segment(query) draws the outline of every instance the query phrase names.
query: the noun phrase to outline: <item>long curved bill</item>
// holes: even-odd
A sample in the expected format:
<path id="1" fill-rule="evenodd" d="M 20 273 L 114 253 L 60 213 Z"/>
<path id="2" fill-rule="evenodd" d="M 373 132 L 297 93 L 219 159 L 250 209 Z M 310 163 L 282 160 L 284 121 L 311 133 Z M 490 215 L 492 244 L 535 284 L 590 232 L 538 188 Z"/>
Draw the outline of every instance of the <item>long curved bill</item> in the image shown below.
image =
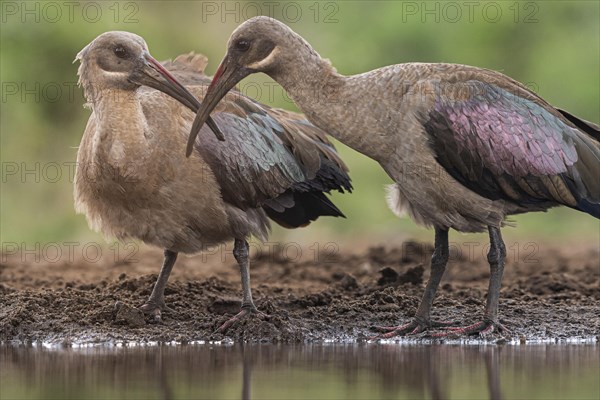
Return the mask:
<path id="1" fill-rule="evenodd" d="M 202 126 L 210 120 L 210 114 L 225 95 L 230 90 L 240 81 L 245 77 L 249 75 L 252 71 L 244 67 L 242 67 L 231 61 L 232 60 L 227 54 L 219 66 L 208 89 L 195 118 L 188 140 L 186 151 L 186 157 L 189 157 L 192 152 L 196 138 Z"/>
<path id="2" fill-rule="evenodd" d="M 143 55 L 144 60 L 144 64 L 132 74 L 130 79 L 137 84 L 149 86 L 162 92 L 170 96 L 195 112 L 199 110 L 201 104 L 195 96 L 191 93 L 167 70 L 157 60 L 147 53 Z M 206 122 L 219 140 L 224 141 L 225 139 L 221 131 L 211 118 Z"/>

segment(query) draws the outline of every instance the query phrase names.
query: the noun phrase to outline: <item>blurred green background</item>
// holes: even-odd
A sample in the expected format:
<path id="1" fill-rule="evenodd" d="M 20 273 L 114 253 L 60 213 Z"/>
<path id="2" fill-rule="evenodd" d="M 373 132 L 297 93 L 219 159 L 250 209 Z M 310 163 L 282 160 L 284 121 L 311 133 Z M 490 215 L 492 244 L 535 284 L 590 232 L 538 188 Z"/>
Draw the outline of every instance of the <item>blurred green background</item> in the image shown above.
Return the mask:
<path id="1" fill-rule="evenodd" d="M 229 34 L 242 21 L 257 14 L 270 15 L 286 23 L 303 36 L 343 74 L 355 74 L 389 64 L 418 61 L 463 63 L 498 70 L 526 84 L 552 104 L 594 122 L 600 122 L 600 3 L 596 1 L 506 2 L 404 2 L 399 1 L 291 2 L 154 1 L 142 2 L 18 2 L 2 1 L 0 74 L 2 85 L 0 154 L 2 165 L 0 228 L 1 241 L 21 243 L 103 240 L 99 235 L 89 230 L 83 216 L 74 214 L 72 197 L 72 171 L 78 145 L 90 112 L 83 108 L 84 98 L 76 83 L 77 64 L 72 63 L 76 53 L 99 34 L 109 30 L 126 30 L 144 36 L 154 57 L 163 60 L 193 50 L 207 55 L 210 61 L 207 72 L 212 74 L 224 53 Z M 339 149 L 350 168 L 355 188 L 354 195 L 335 195 L 335 201 L 349 219 L 322 218 L 309 228 L 292 231 L 276 229 L 272 240 L 332 240 L 375 244 L 410 237 L 432 240 L 433 233 L 417 226 L 407 219 L 397 219 L 387 208 L 384 197 L 384 185 L 391 182 L 376 163 L 338 143 Z M 548 212 L 515 217 L 520 229 L 505 229 L 506 240 L 532 240 L 600 244 L 600 226 L 598 220 L 577 211 L 561 208 Z M 296 109 L 279 87 L 273 87 L 269 78 L 252 76 L 241 83 L 241 90 L 263 102 L 289 109 Z"/>

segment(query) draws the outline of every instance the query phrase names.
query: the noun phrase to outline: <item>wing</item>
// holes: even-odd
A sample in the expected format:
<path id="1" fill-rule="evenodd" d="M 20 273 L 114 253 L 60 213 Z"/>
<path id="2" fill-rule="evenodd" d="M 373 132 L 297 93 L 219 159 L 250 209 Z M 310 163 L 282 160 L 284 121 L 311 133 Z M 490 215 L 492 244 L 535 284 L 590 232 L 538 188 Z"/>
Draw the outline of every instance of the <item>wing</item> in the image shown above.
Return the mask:
<path id="1" fill-rule="evenodd" d="M 287 118 L 285 113 L 276 114 L 277 118 L 255 102 L 234 94 L 232 99 L 226 98 L 223 108 L 212 114 L 215 121 L 221 128 L 226 138 L 225 142 L 220 142 L 208 132 L 198 136 L 195 147 L 196 151 L 204 158 L 214 172 L 221 187 L 224 200 L 241 208 L 253 207 L 266 205 L 276 210 L 282 211 L 295 205 L 294 196 L 288 196 L 293 192 L 322 192 L 352 190 L 345 165 L 339 158 L 331 144 L 312 139 L 311 135 L 316 128 L 294 115 L 294 119 Z"/>
<path id="2" fill-rule="evenodd" d="M 302 217 L 292 215 L 284 225 L 298 226 L 321 215 L 343 215 L 321 192 L 352 190 L 346 166 L 339 157 L 323 131 L 310 124 L 302 115 L 262 105 L 233 89 L 222 101 L 211 115 L 225 136 L 225 142 L 219 142 L 209 131 L 199 134 L 195 146 L 196 151 L 205 159 L 219 182 L 224 200 L 243 209 L 250 207 L 265 206 L 277 213 L 290 214 L 289 210 L 301 211 Z M 171 72 L 198 97 L 202 98 L 211 81 L 203 72 L 208 60 L 202 55 L 191 53 L 177 57 L 174 61 L 162 63 Z M 300 203 L 305 203 L 306 207 L 302 208 Z M 269 213 L 276 221 L 276 215 Z"/>
<path id="3" fill-rule="evenodd" d="M 546 208 L 557 203 L 579 209 L 600 218 L 600 144 L 593 136 L 580 129 L 574 121 L 580 121 L 592 130 L 593 124 L 576 119 L 571 120 L 538 98 L 518 95 L 521 89 L 513 91 L 496 85 L 474 80 L 443 85 L 443 89 L 436 93 L 433 107 L 426 116 L 425 127 L 429 136 L 431 147 L 441 165 L 456 179 L 471 190 L 490 199 L 503 199 L 525 207 Z"/>
<path id="4" fill-rule="evenodd" d="M 258 118 L 270 127 L 287 150 L 302 167 L 307 174 L 307 179 L 295 186 L 298 190 L 307 189 L 328 192 L 332 190 L 345 191 L 351 191 L 352 187 L 348 175 L 348 168 L 339 156 L 334 146 L 328 139 L 325 132 L 311 124 L 303 115 L 280 109 L 271 108 L 246 97 L 239 95 L 234 98 L 235 105 L 239 107 L 247 117 Z"/>
<path id="5" fill-rule="evenodd" d="M 208 132 L 199 136 L 195 148 L 211 168 L 219 183 L 224 200 L 242 209 L 259 206 L 269 199 L 276 198 L 294 184 L 305 181 L 308 177 L 302 167 L 286 149 L 268 124 L 256 117 L 241 117 L 232 113 L 221 112 L 212 114 L 215 121 L 221 128 L 226 140 L 223 144 Z"/>

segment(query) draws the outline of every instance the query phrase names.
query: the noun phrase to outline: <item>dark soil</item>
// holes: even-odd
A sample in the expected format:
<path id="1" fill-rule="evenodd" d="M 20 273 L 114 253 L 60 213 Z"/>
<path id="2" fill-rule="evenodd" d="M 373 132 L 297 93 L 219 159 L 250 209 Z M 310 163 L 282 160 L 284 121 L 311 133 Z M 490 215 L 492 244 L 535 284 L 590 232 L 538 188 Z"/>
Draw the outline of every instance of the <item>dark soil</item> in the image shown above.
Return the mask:
<path id="1" fill-rule="evenodd" d="M 364 339 L 375 334 L 369 328 L 374 325 L 394 325 L 408 321 L 416 310 L 429 272 L 430 244 L 409 242 L 395 248 L 373 247 L 363 252 L 328 255 L 318 262 L 313 259 L 290 260 L 271 253 L 254 255 L 251 265 L 253 295 L 258 308 L 272 317 L 268 321 L 252 316 L 232 327 L 225 336 L 213 333 L 222 323 L 239 311 L 241 290 L 238 269 L 229 251 L 211 256 L 179 257 L 166 291 L 166 303 L 175 311 L 164 313 L 162 324 L 150 324 L 146 316 L 136 308 L 143 304 L 150 293 L 162 261 L 162 252 L 155 250 L 145 250 L 126 260 L 105 258 L 95 263 L 80 261 L 51 263 L 37 262 L 20 255 L 2 256 L 3 262 L 0 266 L 0 341 L 65 343 L 133 341 L 137 342 L 219 340 L 228 338 L 238 341 L 269 342 L 343 341 Z M 559 250 L 550 246 L 541 247 L 535 261 L 508 258 L 500 301 L 500 321 L 512 331 L 509 335 L 492 334 L 488 340 L 526 340 L 584 338 L 598 337 L 600 330 L 600 257 L 598 247 Z M 433 318 L 458 321 L 462 325 L 477 322 L 483 313 L 489 268 L 484 256 L 472 259 L 453 257 L 434 303 Z M 427 340 L 426 333 L 411 340 Z"/>

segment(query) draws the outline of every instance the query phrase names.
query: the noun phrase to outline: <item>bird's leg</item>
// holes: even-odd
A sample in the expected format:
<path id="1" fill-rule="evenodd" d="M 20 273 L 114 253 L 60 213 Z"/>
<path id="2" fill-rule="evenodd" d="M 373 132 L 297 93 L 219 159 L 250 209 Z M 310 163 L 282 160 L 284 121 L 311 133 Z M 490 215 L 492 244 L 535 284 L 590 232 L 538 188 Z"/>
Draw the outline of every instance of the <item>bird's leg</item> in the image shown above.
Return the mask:
<path id="1" fill-rule="evenodd" d="M 447 328 L 452 332 L 443 334 L 436 335 L 434 336 L 465 335 L 479 334 L 485 336 L 491 333 L 495 330 L 508 333 L 508 330 L 497 320 L 499 297 L 506 255 L 506 250 L 499 227 L 489 226 L 490 248 L 487 256 L 490 267 L 490 276 L 488 292 L 483 320 L 467 327 L 457 327 Z"/>
<path id="2" fill-rule="evenodd" d="M 249 246 L 247 241 L 242 239 L 235 239 L 233 254 L 239 266 L 243 292 L 241 311 L 219 327 L 218 332 L 223 333 L 234 324 L 248 315 L 254 313 L 264 318 L 268 318 L 267 315 L 257 310 L 252 298 L 250 283 L 249 262 Z"/>
<path id="3" fill-rule="evenodd" d="M 430 321 L 430 313 L 435 295 L 440 282 L 445 270 L 449 256 L 448 230 L 435 228 L 435 247 L 431 262 L 431 273 L 428 281 L 421 301 L 415 316 L 411 322 L 399 326 L 383 327 L 375 327 L 376 330 L 384 331 L 384 333 L 374 338 L 388 338 L 400 335 L 411 334 L 416 334 L 433 327 L 440 327 L 452 325 L 451 322 Z"/>
<path id="4" fill-rule="evenodd" d="M 169 250 L 164 250 L 164 261 L 160 272 L 149 299 L 139 308 L 145 313 L 151 315 L 153 322 L 161 322 L 161 311 L 171 311 L 166 305 L 164 299 L 164 291 L 170 274 L 177 258 L 177 253 Z"/>

